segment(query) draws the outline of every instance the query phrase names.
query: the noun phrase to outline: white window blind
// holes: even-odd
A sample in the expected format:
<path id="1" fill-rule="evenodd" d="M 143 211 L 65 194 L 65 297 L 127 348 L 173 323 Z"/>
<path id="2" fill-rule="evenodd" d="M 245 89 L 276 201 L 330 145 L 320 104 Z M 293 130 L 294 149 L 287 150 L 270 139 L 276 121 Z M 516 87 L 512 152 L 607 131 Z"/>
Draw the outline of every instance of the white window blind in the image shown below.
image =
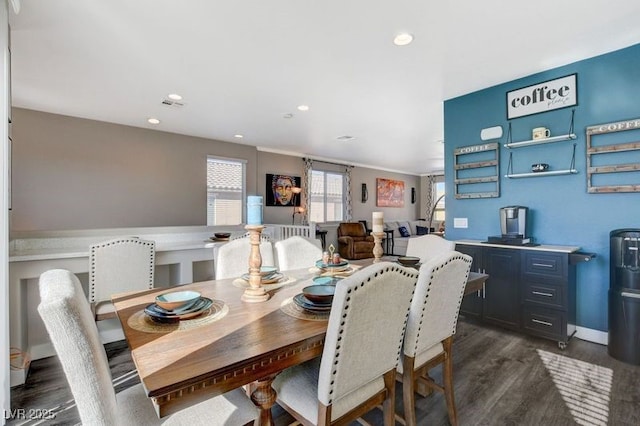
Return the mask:
<path id="1" fill-rule="evenodd" d="M 309 220 L 317 223 L 321 223 L 335 221 L 342 221 L 344 217 L 345 202 L 344 199 L 344 185 L 345 177 L 343 173 L 316 170 L 312 170 L 311 173 L 310 207 Z"/>
<path id="2" fill-rule="evenodd" d="M 245 190 L 245 162 L 241 160 L 234 160 L 217 158 L 209 156 L 207 159 L 207 225 L 211 226 L 218 225 L 237 225 L 242 223 L 243 219 L 243 205 Z"/>

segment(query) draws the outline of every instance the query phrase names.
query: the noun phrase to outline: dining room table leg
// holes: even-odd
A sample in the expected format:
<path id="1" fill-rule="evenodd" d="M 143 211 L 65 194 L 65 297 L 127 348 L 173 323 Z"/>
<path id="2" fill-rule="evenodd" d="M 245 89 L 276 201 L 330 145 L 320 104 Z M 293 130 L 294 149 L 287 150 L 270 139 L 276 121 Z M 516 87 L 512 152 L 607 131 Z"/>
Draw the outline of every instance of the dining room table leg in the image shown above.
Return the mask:
<path id="1" fill-rule="evenodd" d="M 274 426 L 272 415 L 271 408 L 276 402 L 277 394 L 275 390 L 273 389 L 272 384 L 277 374 L 272 374 L 256 381 L 252 383 L 250 389 L 252 389 L 251 396 L 252 401 L 260 410 L 260 416 L 254 424 L 257 426 Z"/>

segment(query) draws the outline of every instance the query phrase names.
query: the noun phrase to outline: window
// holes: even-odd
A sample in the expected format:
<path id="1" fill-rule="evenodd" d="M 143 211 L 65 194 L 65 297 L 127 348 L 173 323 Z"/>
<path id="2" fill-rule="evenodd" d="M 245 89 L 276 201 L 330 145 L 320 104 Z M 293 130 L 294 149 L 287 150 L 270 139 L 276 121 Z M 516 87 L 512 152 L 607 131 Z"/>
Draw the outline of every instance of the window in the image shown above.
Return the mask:
<path id="1" fill-rule="evenodd" d="M 438 202 L 436 203 L 433 218 L 434 221 L 445 221 L 445 197 L 444 199 L 445 191 L 445 186 L 444 182 L 436 182 L 434 186 L 435 189 L 434 200 Z"/>
<path id="2" fill-rule="evenodd" d="M 344 173 L 315 170 L 311 170 L 311 181 L 309 198 L 310 210 L 308 220 L 319 223 L 334 221 L 342 221 L 344 217 L 345 204 L 344 195 L 345 176 Z"/>
<path id="3" fill-rule="evenodd" d="M 207 226 L 222 225 L 237 225 L 243 223 L 243 204 L 245 197 L 245 161 L 241 160 L 224 159 L 207 156 Z"/>

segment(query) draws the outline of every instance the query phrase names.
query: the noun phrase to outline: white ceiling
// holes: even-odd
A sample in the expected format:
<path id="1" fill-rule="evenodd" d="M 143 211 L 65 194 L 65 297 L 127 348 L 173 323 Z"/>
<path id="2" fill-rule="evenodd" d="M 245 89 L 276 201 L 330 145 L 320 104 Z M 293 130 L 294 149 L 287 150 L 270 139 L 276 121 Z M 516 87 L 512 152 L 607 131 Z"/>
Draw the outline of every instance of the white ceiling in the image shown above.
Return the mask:
<path id="1" fill-rule="evenodd" d="M 11 14 L 13 106 L 251 145 L 267 149 L 417 174 L 443 170 L 443 100 L 640 42 L 640 0 L 541 0 L 525 2 L 510 0 L 315 0 L 22 0 L 19 15 Z M 392 37 L 403 30 L 414 34 L 414 43 L 403 47 L 393 46 Z M 161 104 L 168 93 L 181 93 L 185 105 L 179 109 Z M 342 143 L 335 138 L 348 134 L 356 139 Z M 162 121 L 157 127 L 146 123 L 150 116 Z M 295 109 L 300 104 L 310 105 L 307 113 Z"/>

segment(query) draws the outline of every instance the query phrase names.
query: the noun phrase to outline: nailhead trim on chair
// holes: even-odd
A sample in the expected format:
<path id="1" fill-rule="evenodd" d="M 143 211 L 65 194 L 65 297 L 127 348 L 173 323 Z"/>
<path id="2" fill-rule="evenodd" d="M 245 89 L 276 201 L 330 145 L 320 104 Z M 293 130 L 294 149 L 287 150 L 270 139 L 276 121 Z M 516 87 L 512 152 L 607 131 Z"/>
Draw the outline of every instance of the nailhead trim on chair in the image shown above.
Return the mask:
<path id="1" fill-rule="evenodd" d="M 416 335 L 416 345 L 414 348 L 414 353 L 416 353 L 418 349 L 417 345 L 420 340 L 420 333 L 422 328 L 424 317 L 425 312 L 430 291 L 434 276 L 432 272 L 428 285 L 426 294 L 421 311 L 421 315 L 420 317 L 419 324 Z M 464 294 L 465 289 L 463 285 L 457 304 L 457 313 L 453 321 L 452 328 L 452 334 L 455 334 L 456 330 L 459 308 L 461 304 Z M 443 263 L 434 268 L 433 271 L 434 273 L 442 268 L 452 261 L 457 260 L 467 261 L 464 257 L 460 256 L 454 256 L 449 259 Z M 468 272 L 465 277 L 465 282 L 468 278 Z"/>
<path id="2" fill-rule="evenodd" d="M 362 282 L 347 290 L 347 295 L 341 322 L 337 340 L 340 342 L 344 331 L 343 327 L 348 314 L 349 305 L 351 292 L 364 287 L 365 283 L 371 282 L 372 278 L 371 275 Z M 406 268 L 397 266 L 392 266 L 381 270 L 375 273 L 373 277 L 377 277 L 389 271 L 399 271 L 405 276 L 411 276 L 417 280 L 418 271 L 414 272 Z M 339 350 L 340 346 L 339 343 L 336 347 L 336 351 L 334 364 L 334 369 L 332 372 L 332 377 L 336 377 L 337 371 L 335 368 L 339 363 Z M 398 344 L 398 350 L 396 363 L 400 362 L 404 337 L 404 333 L 403 332 Z M 406 328 L 410 310 L 410 305 L 408 305 L 403 327 Z M 330 380 L 331 389 L 329 391 L 329 395 L 333 395 L 335 379 Z M 329 404 L 333 403 L 332 398 L 329 398 Z M 415 292 L 415 285 L 412 294 L 412 296 Z"/>
<path id="3" fill-rule="evenodd" d="M 455 317 L 453 321 L 453 327 L 452 334 L 455 334 L 456 332 L 457 325 L 460 308 L 464 296 L 465 288 L 464 286 L 459 296 L 456 313 Z M 459 256 L 455 257 L 451 259 L 461 259 L 464 261 L 466 261 L 463 257 Z M 469 271 L 465 276 L 465 282 L 467 281 L 469 276 Z M 471 263 L 471 261 L 468 262 Z"/>
<path id="4" fill-rule="evenodd" d="M 151 258 L 149 266 L 149 283 L 150 281 L 149 290 L 154 288 L 153 278 L 154 276 L 155 252 L 155 242 L 153 241 L 141 240 L 135 237 L 133 238 L 121 238 L 112 240 L 94 245 L 91 246 L 90 251 L 90 257 L 91 261 L 90 268 L 89 299 L 90 303 L 95 303 L 95 271 L 96 267 L 95 262 L 95 257 L 97 249 L 130 242 L 145 246 L 149 246 L 153 248 L 151 255 Z"/>

